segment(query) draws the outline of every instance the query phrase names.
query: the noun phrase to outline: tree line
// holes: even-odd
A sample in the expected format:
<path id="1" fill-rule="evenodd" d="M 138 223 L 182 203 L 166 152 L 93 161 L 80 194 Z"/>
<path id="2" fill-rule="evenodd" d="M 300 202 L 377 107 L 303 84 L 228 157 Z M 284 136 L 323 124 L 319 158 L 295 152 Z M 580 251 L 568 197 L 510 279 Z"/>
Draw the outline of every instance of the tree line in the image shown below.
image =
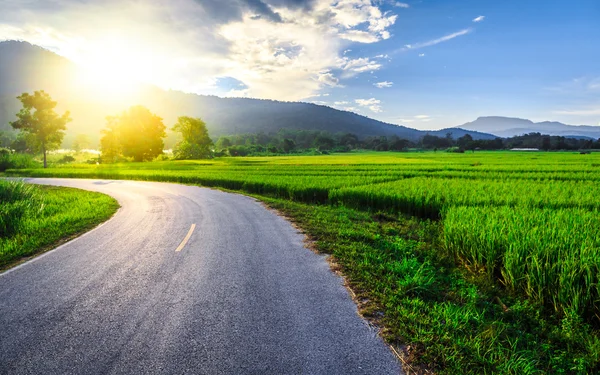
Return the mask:
<path id="1" fill-rule="evenodd" d="M 393 151 L 406 151 L 411 149 L 428 150 L 442 150 L 458 152 L 481 150 L 502 150 L 516 148 L 535 148 L 546 151 L 557 150 L 579 150 L 600 149 L 600 140 L 568 138 L 560 136 L 552 136 L 534 133 L 508 138 L 499 138 L 484 140 L 475 140 L 468 134 L 454 140 L 451 133 L 443 137 L 426 134 L 417 141 L 413 141 L 395 136 L 385 136 L 361 138 L 354 134 L 348 133 L 332 133 L 317 131 L 283 129 L 273 134 L 258 133 L 254 134 L 240 134 L 228 136 L 221 136 L 215 143 L 215 156 L 243 156 L 250 155 L 304 153 L 316 151 L 321 152 L 348 152 L 354 150 Z"/>
<path id="2" fill-rule="evenodd" d="M 536 148 L 542 150 L 579 150 L 600 149 L 600 140 L 571 138 L 533 133 L 503 139 L 475 140 L 469 133 L 455 140 L 449 132 L 444 138 L 427 134 L 415 142 L 395 136 L 385 136 L 361 138 L 353 133 L 330 133 L 322 131 L 283 129 L 273 134 L 258 133 L 221 136 L 214 144 L 208 133 L 205 123 L 199 118 L 181 116 L 171 129 L 181 134 L 182 140 L 174 146 L 173 155 L 175 159 L 202 159 L 217 156 L 237 156 L 273 154 L 348 152 L 353 150 L 404 151 L 409 149 L 440 150 L 459 152 L 481 150 L 498 150 L 516 148 Z M 132 107 L 118 115 L 106 117 L 107 123 L 100 140 L 101 162 L 108 163 L 130 160 L 138 162 L 153 160 L 163 154 L 166 128 L 162 118 L 151 112 L 148 108 L 139 105 Z M 9 124 L 15 129 L 20 131 L 19 137 L 10 144 L 13 149 L 43 153 L 43 168 L 47 168 L 47 152 L 59 148 L 65 135 L 66 125 L 72 120 L 68 111 L 60 115 L 55 111 L 57 104 L 44 90 L 24 93 L 16 98 L 22 102 L 22 108 L 16 115 L 17 119 Z M 76 138 L 74 148 L 82 148 L 89 143 L 89 137 L 81 135 Z"/>
<path id="3" fill-rule="evenodd" d="M 102 136 L 100 141 L 101 161 L 107 163 L 119 161 L 123 158 L 129 158 L 135 161 L 150 161 L 163 154 L 166 129 L 162 118 L 154 114 L 145 107 L 138 105 L 130 108 L 119 115 L 108 116 L 106 128 L 102 130 Z M 22 102 L 22 109 L 16 114 L 17 120 L 10 123 L 13 128 L 20 131 L 19 135 L 12 145 L 16 149 L 43 153 L 43 167 L 47 169 L 47 153 L 60 147 L 65 135 L 66 126 L 71 120 L 69 110 L 60 116 L 55 109 L 57 104 L 46 91 L 40 90 L 32 94 L 24 93 L 16 98 Z M 185 116 L 181 116 L 171 130 L 181 133 L 182 139 L 175 147 L 173 151 L 175 159 L 199 159 L 211 157 L 211 147 L 213 143 L 209 136 L 205 123 L 200 119 Z M 75 139 L 80 146 L 84 143 L 90 141 L 81 136 Z"/>

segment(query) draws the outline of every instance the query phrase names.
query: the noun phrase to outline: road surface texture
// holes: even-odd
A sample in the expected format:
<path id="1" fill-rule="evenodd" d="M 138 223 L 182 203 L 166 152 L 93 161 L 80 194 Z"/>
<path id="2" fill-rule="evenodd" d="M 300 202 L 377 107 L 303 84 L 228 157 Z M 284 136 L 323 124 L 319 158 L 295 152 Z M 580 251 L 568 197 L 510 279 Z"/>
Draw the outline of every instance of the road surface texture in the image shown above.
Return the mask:
<path id="1" fill-rule="evenodd" d="M 101 192 L 115 197 L 122 207 L 113 218 L 98 228 L 50 252 L 0 275 L 0 374 L 365 374 L 399 374 L 401 370 L 396 358 L 368 324 L 358 316 L 357 309 L 339 277 L 332 273 L 325 259 L 303 247 L 303 237 L 290 224 L 251 198 L 198 187 L 146 182 L 62 179 L 27 179 L 30 183 L 66 186 Z"/>

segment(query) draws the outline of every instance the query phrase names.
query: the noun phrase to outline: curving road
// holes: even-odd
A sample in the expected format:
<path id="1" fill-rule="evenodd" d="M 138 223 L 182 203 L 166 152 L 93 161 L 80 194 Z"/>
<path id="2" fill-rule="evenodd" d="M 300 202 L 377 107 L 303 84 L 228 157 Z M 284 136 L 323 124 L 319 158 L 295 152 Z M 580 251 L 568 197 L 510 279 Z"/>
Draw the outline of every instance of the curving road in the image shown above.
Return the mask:
<path id="1" fill-rule="evenodd" d="M 399 363 L 373 329 L 361 319 L 340 278 L 332 273 L 324 257 L 315 254 L 303 247 L 303 237 L 287 222 L 251 198 L 197 187 L 148 182 L 64 179 L 27 179 L 30 183 L 66 186 L 106 193 L 116 198 L 122 207 L 114 217 L 102 226 L 44 255 L 0 275 L 0 374 L 397 374 L 401 372 Z"/>

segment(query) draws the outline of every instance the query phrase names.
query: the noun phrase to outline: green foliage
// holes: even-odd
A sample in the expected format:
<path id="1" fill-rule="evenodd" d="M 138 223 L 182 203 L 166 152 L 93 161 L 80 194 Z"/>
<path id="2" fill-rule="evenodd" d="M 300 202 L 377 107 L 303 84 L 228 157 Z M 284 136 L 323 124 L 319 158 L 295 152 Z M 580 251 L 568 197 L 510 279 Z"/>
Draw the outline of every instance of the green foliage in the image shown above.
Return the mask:
<path id="1" fill-rule="evenodd" d="M 115 116 L 110 116 L 106 118 L 107 122 L 106 128 L 102 130 L 102 136 L 100 141 L 101 157 L 103 163 L 114 163 L 122 156 L 122 146 L 120 140 L 119 117 Z"/>
<path id="2" fill-rule="evenodd" d="M 19 132 L 15 138 L 11 141 L 10 146 L 11 149 L 18 153 L 32 153 L 32 148 L 28 144 L 34 143 L 33 138 L 29 133 Z"/>
<path id="3" fill-rule="evenodd" d="M 13 169 L 34 168 L 38 167 L 39 163 L 35 162 L 31 155 L 22 154 L 18 154 L 7 148 L 0 148 L 0 172 L 3 172 L 8 169 Z"/>
<path id="4" fill-rule="evenodd" d="M 216 143 L 215 146 L 217 150 L 222 150 L 226 149 L 232 145 L 230 139 L 227 137 L 222 137 L 224 136 L 220 137 L 219 138 Z"/>
<path id="5" fill-rule="evenodd" d="M 211 157 L 211 152 L 210 147 L 214 144 L 210 138 L 205 124 L 201 119 L 183 116 L 178 118 L 178 122 L 173 126 L 172 130 L 182 134 L 183 140 L 176 145 L 174 151 L 174 156 L 176 160 L 199 159 L 205 159 Z"/>
<path id="6" fill-rule="evenodd" d="M 59 158 L 58 163 L 63 164 L 71 163 L 77 160 L 76 159 L 74 156 L 70 155 L 64 155 L 60 160 Z"/>
<path id="7" fill-rule="evenodd" d="M 163 123 L 161 118 L 152 113 L 146 108 L 142 106 L 133 106 L 119 116 L 107 117 L 107 127 L 102 131 L 103 135 L 101 139 L 102 161 L 108 163 L 116 162 L 121 154 L 126 157 L 130 157 L 135 161 L 151 161 L 163 152 L 164 144 L 163 139 L 166 135 L 165 131 L 166 127 Z"/>
<path id="8" fill-rule="evenodd" d="M 0 148 L 8 148 L 13 140 L 14 140 L 14 135 L 8 132 L 0 130 Z"/>
<path id="9" fill-rule="evenodd" d="M 71 121 L 68 110 L 61 117 L 55 112 L 56 102 L 51 99 L 50 95 L 43 91 L 35 91 L 33 95 L 25 93 L 17 97 L 22 103 L 23 107 L 17 114 L 17 120 L 11 123 L 12 128 L 20 130 L 28 135 L 27 142 L 34 150 L 42 152 L 44 157 L 44 168 L 47 168 L 46 157 L 47 151 L 55 149 L 59 147 L 65 134 L 66 124 Z"/>
<path id="10" fill-rule="evenodd" d="M 111 217 L 118 208 L 118 204 L 114 199 L 103 194 L 74 189 L 38 186 L 27 184 L 10 182 L 11 186 L 7 187 L 6 181 L 0 181 L 0 228 L 6 227 L 6 217 L 9 222 L 10 230 L 0 237 L 0 269 L 10 265 L 23 257 L 31 256 L 52 246 L 64 239 L 86 231 Z M 4 202 L 8 201 L 12 202 L 7 206 Z"/>
<path id="11" fill-rule="evenodd" d="M 0 239 L 14 235 L 19 229 L 25 216 L 35 216 L 42 207 L 42 202 L 38 191 L 32 186 L 19 181 L 8 181 L 0 180 Z"/>

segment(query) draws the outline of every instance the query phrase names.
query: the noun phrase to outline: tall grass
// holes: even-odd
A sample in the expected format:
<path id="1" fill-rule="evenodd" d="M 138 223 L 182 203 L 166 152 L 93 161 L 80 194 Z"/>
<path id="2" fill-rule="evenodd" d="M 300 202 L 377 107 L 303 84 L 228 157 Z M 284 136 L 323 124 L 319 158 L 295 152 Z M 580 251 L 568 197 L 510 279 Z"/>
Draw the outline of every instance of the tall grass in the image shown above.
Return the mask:
<path id="1" fill-rule="evenodd" d="M 444 210 L 443 231 L 444 244 L 452 254 L 476 266 L 483 266 L 490 277 L 498 277 L 505 286 L 511 290 L 525 295 L 534 301 L 552 308 L 563 316 L 574 315 L 590 318 L 600 314 L 600 212 L 581 209 L 532 209 L 525 207 L 472 207 L 458 206 Z"/>
<path id="2" fill-rule="evenodd" d="M 8 169 L 18 169 L 37 168 L 41 167 L 41 163 L 35 160 L 32 155 L 4 152 L 0 152 L 0 172 L 4 172 Z"/>
<path id="3" fill-rule="evenodd" d="M 5 181 L 0 180 L 0 227 L 4 232 L 0 237 L 0 270 L 24 257 L 30 256 L 49 247 L 66 238 L 85 231 L 109 218 L 118 208 L 117 202 L 112 198 L 103 194 L 73 189 L 30 185 L 21 182 Z"/>
<path id="4" fill-rule="evenodd" d="M 39 214 L 43 206 L 43 201 L 39 190 L 35 187 L 19 181 L 10 181 L 0 180 L 0 238 L 5 238 L 14 235 L 22 225 L 23 221 L 27 216 L 32 217 Z"/>

